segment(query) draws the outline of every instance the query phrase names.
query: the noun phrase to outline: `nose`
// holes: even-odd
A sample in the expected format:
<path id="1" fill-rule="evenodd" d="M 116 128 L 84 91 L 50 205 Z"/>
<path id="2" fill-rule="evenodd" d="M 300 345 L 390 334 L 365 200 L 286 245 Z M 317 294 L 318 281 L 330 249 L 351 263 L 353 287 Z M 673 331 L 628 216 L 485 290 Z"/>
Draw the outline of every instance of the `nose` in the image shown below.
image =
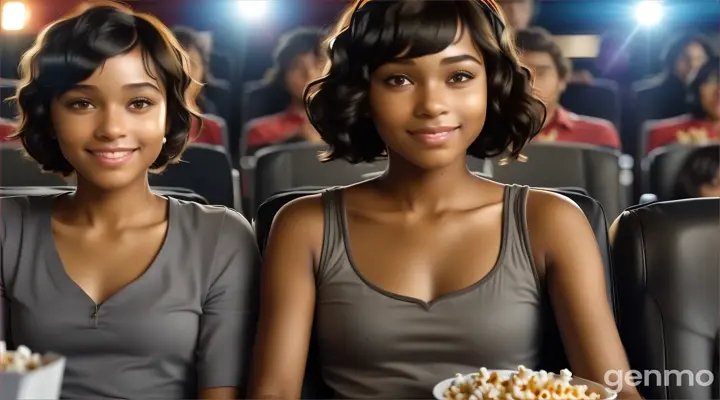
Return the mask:
<path id="1" fill-rule="evenodd" d="M 101 114 L 102 121 L 101 122 L 96 130 L 96 137 L 104 141 L 114 141 L 127 135 L 127 126 L 126 119 L 127 117 L 124 108 L 106 107 L 104 111 Z"/>
<path id="2" fill-rule="evenodd" d="M 431 119 L 448 113 L 447 94 L 445 88 L 438 86 L 427 85 L 423 87 L 419 87 L 416 91 L 415 108 L 415 113 L 417 117 Z"/>

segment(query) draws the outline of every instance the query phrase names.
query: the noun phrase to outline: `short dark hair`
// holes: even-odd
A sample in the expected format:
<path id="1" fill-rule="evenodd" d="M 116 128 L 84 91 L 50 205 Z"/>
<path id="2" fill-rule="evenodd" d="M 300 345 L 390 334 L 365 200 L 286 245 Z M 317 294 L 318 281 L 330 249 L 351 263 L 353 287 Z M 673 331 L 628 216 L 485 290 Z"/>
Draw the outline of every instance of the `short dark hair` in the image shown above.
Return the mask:
<path id="1" fill-rule="evenodd" d="M 685 160 L 677 176 L 676 181 L 674 196 L 676 200 L 699 197 L 700 193 L 699 190 L 701 186 L 708 184 L 716 180 L 720 169 L 720 145 L 708 145 L 696 149 L 691 152 Z"/>
<path id="2" fill-rule="evenodd" d="M 179 160 L 188 142 L 193 117 L 202 125 L 202 120 L 193 101 L 186 98 L 186 93 L 192 81 L 188 73 L 189 59 L 168 28 L 153 16 L 136 13 L 125 7 L 104 5 L 86 8 L 81 12 L 59 20 L 45 28 L 38 36 L 32 48 L 23 55 L 19 67 L 21 83 L 13 99 L 17 102 L 20 113 L 20 123 L 16 133 L 11 137 L 20 139 L 27 154 L 38 162 L 43 170 L 67 176 L 74 172 L 74 168 L 63 155 L 54 135 L 50 112 L 51 101 L 94 73 L 107 59 L 128 53 L 139 46 L 146 66 L 155 65 L 158 80 L 163 82 L 166 89 L 167 100 L 168 126 L 165 143 L 160 154 L 151 166 L 151 170 L 158 170 Z"/>
<path id="3" fill-rule="evenodd" d="M 703 85 L 712 78 L 720 79 L 720 58 L 715 57 L 709 59 L 698 71 L 692 81 L 688 89 L 689 96 L 688 97 L 690 112 L 695 118 L 702 119 L 707 118 L 707 113 L 703 108 L 700 99 L 700 90 Z"/>
<path id="4" fill-rule="evenodd" d="M 193 48 L 197 50 L 202 59 L 200 60 L 203 66 L 208 70 L 210 63 L 211 52 L 201 40 L 198 31 L 186 26 L 177 26 L 172 29 L 172 32 L 178 41 L 186 52 Z"/>
<path id="5" fill-rule="evenodd" d="M 311 53 L 321 56 L 322 30 L 312 27 L 300 27 L 286 33 L 281 36 L 276 47 L 273 52 L 273 66 L 268 72 L 268 78 L 271 83 L 280 87 L 284 87 L 284 78 L 296 58 L 301 55 Z"/>
<path id="6" fill-rule="evenodd" d="M 565 80 L 572 72 L 572 63 L 564 56 L 560 47 L 553 39 L 552 35 L 545 29 L 538 27 L 531 27 L 516 33 L 516 44 L 520 50 L 528 52 L 535 52 L 546 53 L 550 55 L 560 78 Z"/>
<path id="7" fill-rule="evenodd" d="M 363 0 L 357 0 L 347 10 L 336 26 L 334 34 L 327 40 L 327 51 L 330 62 L 329 74 L 310 84 L 306 90 L 306 108 L 311 122 L 330 147 L 323 155 L 322 160 L 344 159 L 352 163 L 369 162 L 386 155 L 386 148 L 369 115 L 370 108 L 368 97 L 370 75 L 379 67 L 402 54 L 402 59 L 410 59 L 440 52 L 455 41 L 459 29 L 466 30 L 484 57 L 488 86 L 487 118 L 481 133 L 466 153 L 477 158 L 487 158 L 509 152 L 509 157 L 517 160 L 522 149 L 542 127 L 546 112 L 543 103 L 532 94 L 530 72 L 518 60 L 512 36 L 505 26 L 494 0 L 482 0 L 486 5 L 474 0 L 433 1 L 429 0 L 403 1 L 369 1 L 360 6 Z"/>

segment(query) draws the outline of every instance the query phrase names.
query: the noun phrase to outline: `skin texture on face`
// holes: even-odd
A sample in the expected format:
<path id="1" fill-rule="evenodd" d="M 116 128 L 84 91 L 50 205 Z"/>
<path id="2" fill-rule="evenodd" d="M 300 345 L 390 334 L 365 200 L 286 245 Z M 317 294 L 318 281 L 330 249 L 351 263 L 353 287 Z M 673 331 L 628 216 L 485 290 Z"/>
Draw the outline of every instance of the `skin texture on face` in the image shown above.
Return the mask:
<path id="1" fill-rule="evenodd" d="M 285 82 L 286 88 L 291 97 L 294 104 L 302 106 L 305 87 L 312 81 L 319 78 L 322 74 L 323 60 L 312 52 L 299 55 L 293 61 L 291 66 L 285 74 Z"/>
<path id="2" fill-rule="evenodd" d="M 526 29 L 530 24 L 534 9 L 534 4 L 533 0 L 499 0 L 499 4 L 502 9 L 508 24 L 517 30 Z"/>
<path id="3" fill-rule="evenodd" d="M 371 74 L 369 101 L 373 119 L 380 137 L 387 146 L 391 162 L 403 160 L 422 169 L 433 169 L 450 164 L 460 158 L 464 162 L 467 149 L 479 135 L 485 123 L 487 102 L 487 80 L 482 56 L 475 46 L 469 34 L 465 31 L 459 39 L 441 52 L 410 60 L 398 60 L 381 66 Z M 422 135 L 423 131 L 440 127 L 451 128 L 446 139 L 440 142 L 427 143 L 428 135 Z"/>
<path id="4" fill-rule="evenodd" d="M 560 97 L 566 88 L 567 82 L 560 78 L 557 68 L 550 54 L 545 52 L 533 52 L 529 51 L 522 54 L 522 61 L 533 73 L 533 89 L 536 95 L 541 98 L 546 105 L 548 114 L 547 125 L 557 107 Z"/>
<path id="5" fill-rule="evenodd" d="M 162 148 L 166 131 L 167 103 L 165 87 L 147 72 L 139 47 L 128 53 L 109 59 L 88 78 L 52 101 L 51 110 L 54 135 L 64 156 L 77 172 L 78 185 L 85 184 L 107 191 L 122 188 L 140 180 L 146 180 L 148 169 L 157 158 Z M 150 74 L 157 76 L 151 68 Z"/>
<path id="6" fill-rule="evenodd" d="M 707 114 L 710 120 L 713 121 L 720 122 L 720 81 L 717 75 L 712 75 L 701 85 L 699 91 L 700 103 L 703 109 Z"/>

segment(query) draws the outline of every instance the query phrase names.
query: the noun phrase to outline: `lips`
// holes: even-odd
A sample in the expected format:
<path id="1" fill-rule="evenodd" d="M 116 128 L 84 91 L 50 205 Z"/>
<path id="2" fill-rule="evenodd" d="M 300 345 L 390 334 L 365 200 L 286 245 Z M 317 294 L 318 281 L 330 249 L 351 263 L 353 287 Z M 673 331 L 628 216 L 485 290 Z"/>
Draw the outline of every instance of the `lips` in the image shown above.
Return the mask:
<path id="1" fill-rule="evenodd" d="M 409 133 L 416 135 L 425 135 L 442 134 L 449 133 L 459 128 L 459 126 L 436 126 L 434 127 L 426 127 L 415 130 L 410 130 Z"/>
<path id="2" fill-rule="evenodd" d="M 408 132 L 413 138 L 426 145 L 437 146 L 446 143 L 461 126 L 436 126 L 434 127 L 426 127 L 414 130 L 409 130 Z"/>
<path id="3" fill-rule="evenodd" d="M 137 148 L 109 148 L 107 149 L 98 149 L 88 150 L 88 152 L 94 156 L 101 164 L 111 166 L 115 166 L 120 165 L 124 163 L 130 159 L 137 150 Z"/>

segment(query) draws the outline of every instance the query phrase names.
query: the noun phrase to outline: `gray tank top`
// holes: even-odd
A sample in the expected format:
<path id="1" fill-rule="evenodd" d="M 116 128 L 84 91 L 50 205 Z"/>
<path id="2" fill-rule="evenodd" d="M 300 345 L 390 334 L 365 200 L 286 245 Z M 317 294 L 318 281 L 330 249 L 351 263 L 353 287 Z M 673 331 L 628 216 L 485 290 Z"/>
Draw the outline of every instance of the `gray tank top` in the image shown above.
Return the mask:
<path id="1" fill-rule="evenodd" d="M 319 347 L 323 379 L 339 398 L 412 399 L 432 398 L 432 390 L 435 384 L 458 373 L 470 373 L 482 366 L 497 369 L 515 369 L 519 365 L 537 369 L 540 357 L 542 298 L 538 276 L 531 256 L 525 214 L 528 187 L 508 185 L 504 194 L 502 238 L 499 256 L 494 267 L 483 279 L 464 289 L 444 296 L 429 303 L 388 292 L 366 280 L 355 266 L 347 245 L 347 221 L 341 189 L 332 189 L 323 193 L 325 225 L 321 259 L 315 271 L 317 290 L 315 329 Z"/>

